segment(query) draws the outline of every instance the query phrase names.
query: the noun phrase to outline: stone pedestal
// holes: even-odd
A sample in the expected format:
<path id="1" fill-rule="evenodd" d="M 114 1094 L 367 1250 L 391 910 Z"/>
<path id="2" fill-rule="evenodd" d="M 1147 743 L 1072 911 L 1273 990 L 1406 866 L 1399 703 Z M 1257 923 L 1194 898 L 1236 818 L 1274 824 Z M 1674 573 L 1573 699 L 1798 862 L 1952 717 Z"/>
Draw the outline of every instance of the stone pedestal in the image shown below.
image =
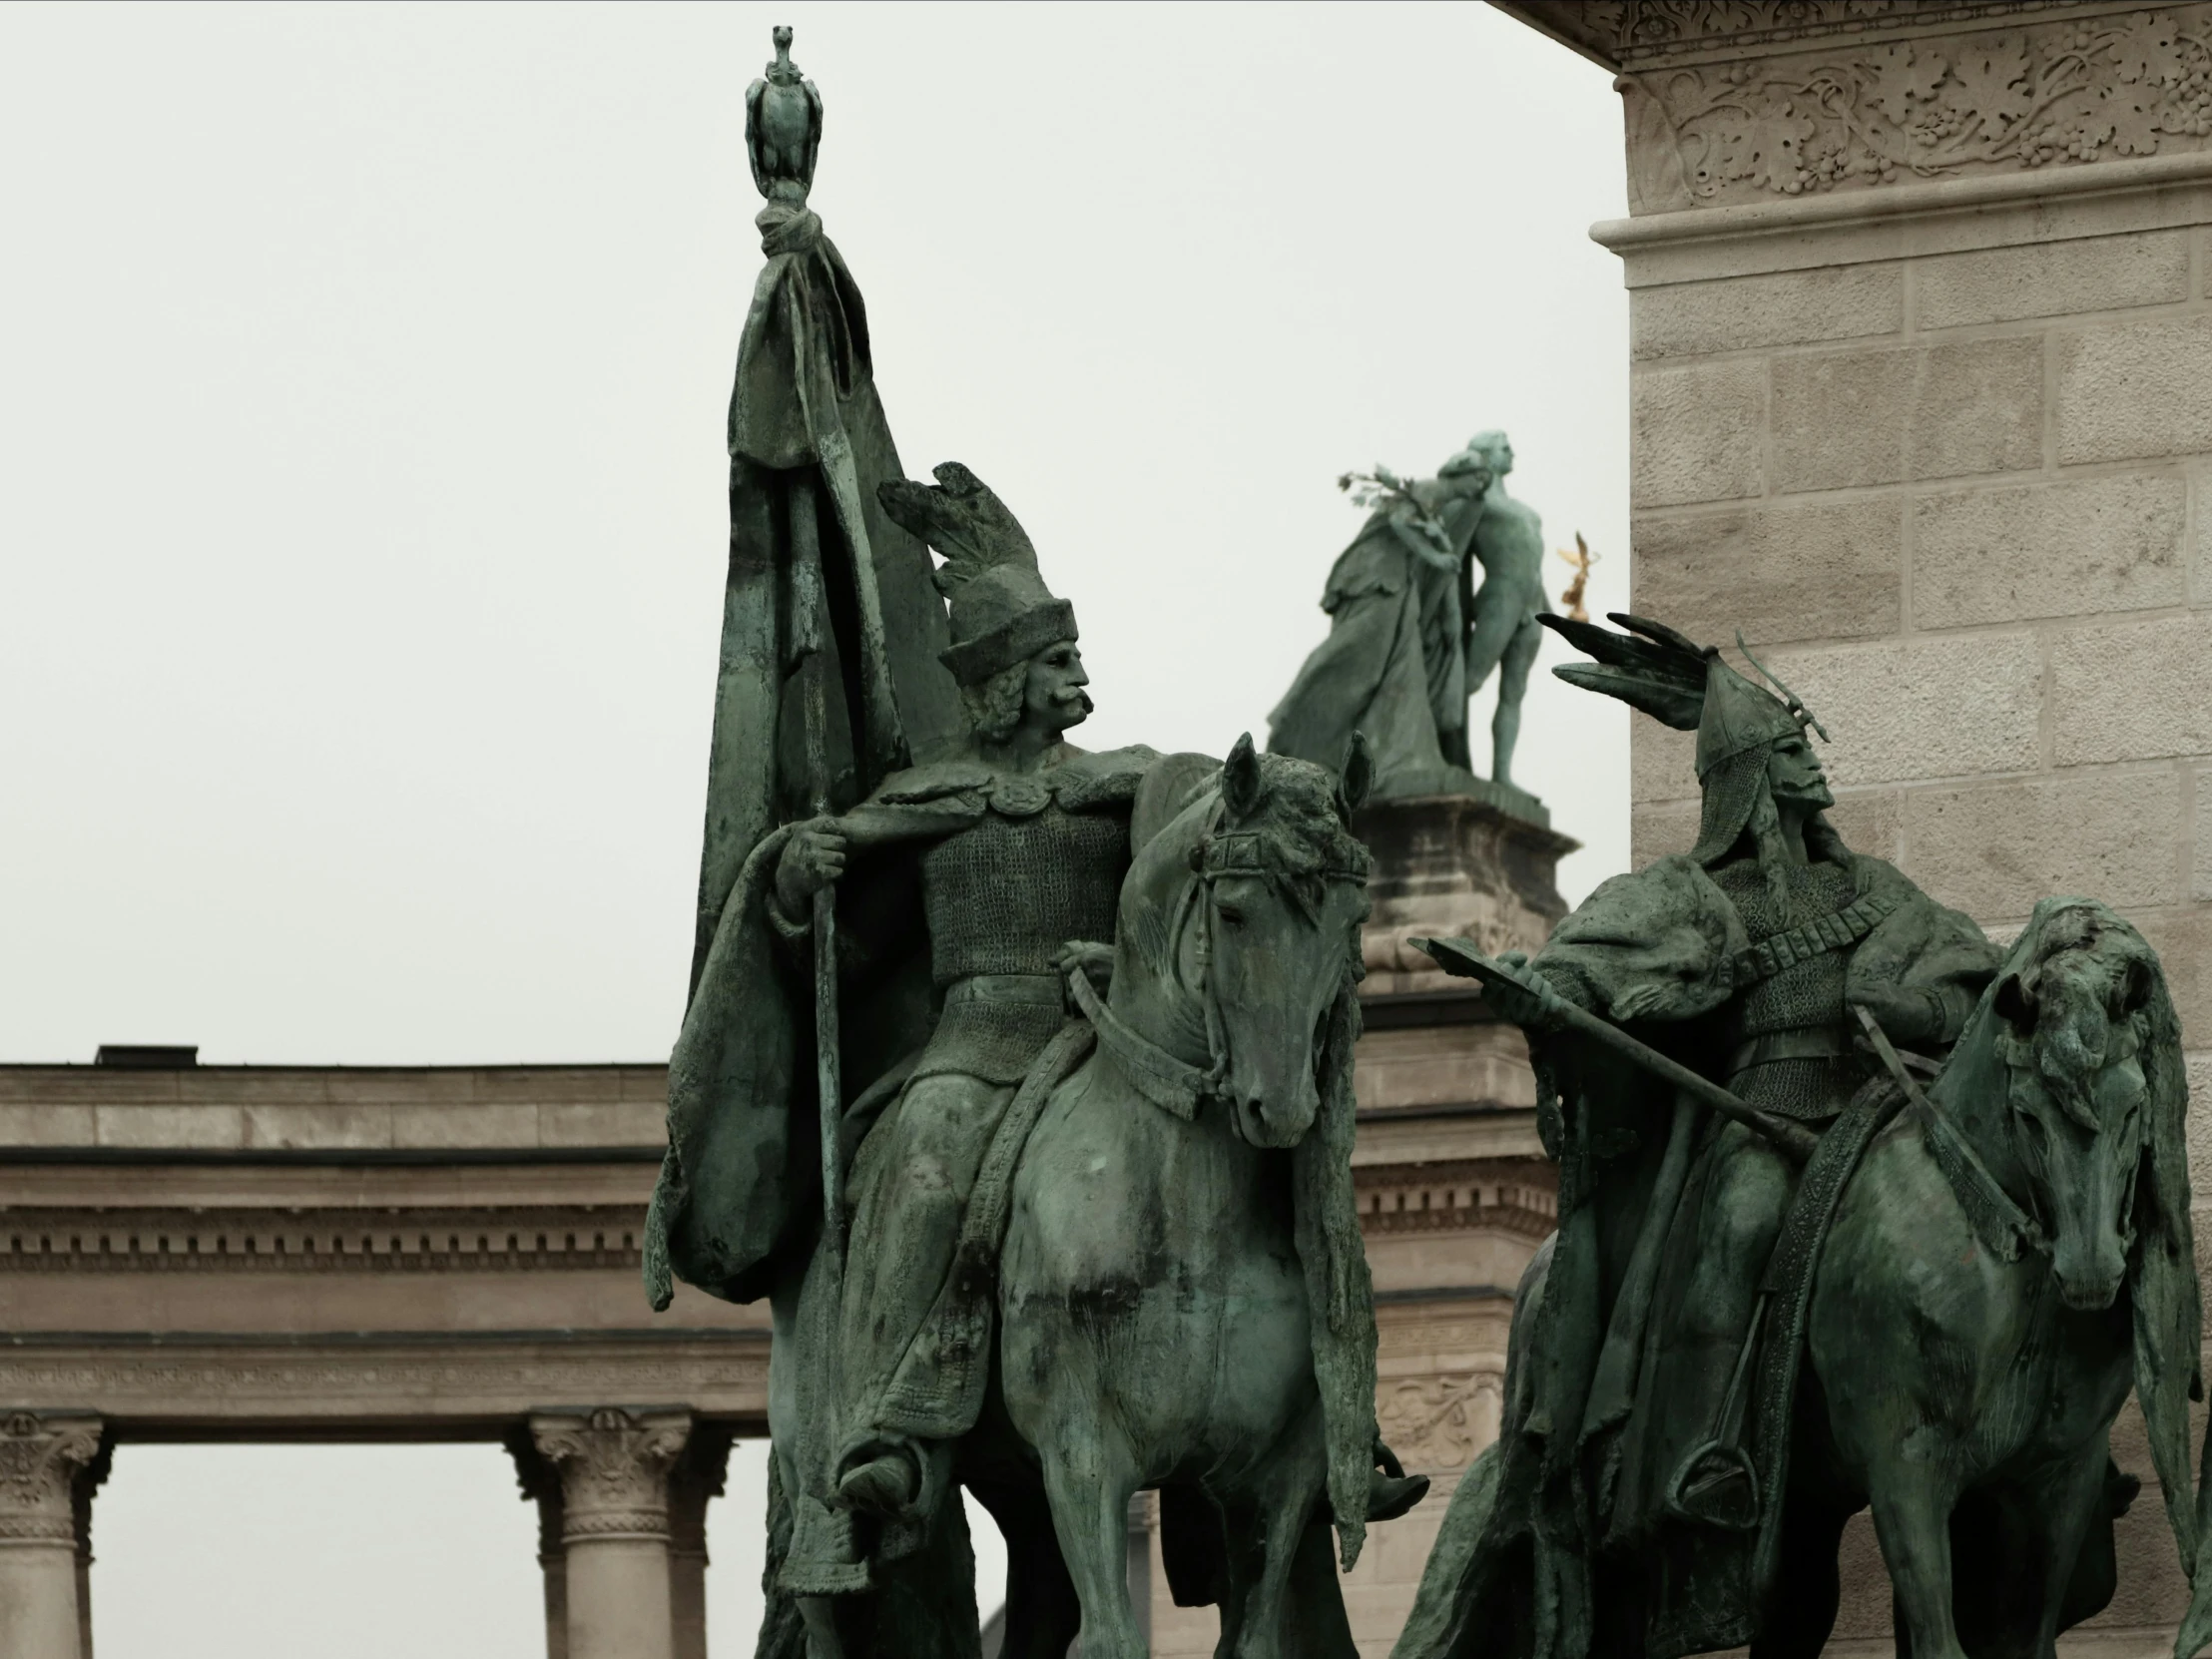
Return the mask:
<path id="1" fill-rule="evenodd" d="M 1379 1424 L 1408 1469 L 1431 1476 L 1432 1494 L 1404 1518 L 1372 1529 L 1363 1559 L 1343 1585 L 1354 1634 L 1364 1655 L 1384 1656 L 1401 1628 L 1450 1494 L 1474 1455 L 1497 1434 L 1512 1287 L 1556 1219 L 1556 1181 L 1534 1130 L 1534 1080 L 1518 1028 L 1495 1021 L 1470 982 L 1447 975 L 1406 941 L 1421 935 L 1471 936 L 1488 952 L 1538 949 L 1565 908 L 1555 885 L 1556 861 L 1577 843 L 1547 827 L 1540 806 L 1485 790 L 1370 802 L 1355 826 L 1374 857 L 1362 992 L 1365 1031 L 1355 1055 L 1359 1129 L 1353 1164 L 1379 1317 Z M 1212 1655 L 1220 1626 L 1214 1608 L 1175 1608 L 1157 1565 L 1152 1568 L 1155 1655 Z"/>
<path id="2" fill-rule="evenodd" d="M 538 1414 L 529 1419 L 533 1446 L 559 1475 L 565 1572 L 567 1659 L 677 1659 L 672 1604 L 671 1535 L 668 1477 L 692 1434 L 692 1414 L 682 1411 L 630 1411 L 606 1406 L 584 1414 Z"/>
<path id="3" fill-rule="evenodd" d="M 89 1610 L 83 1597 L 76 1479 L 101 1456 L 103 1426 L 98 1418 L 48 1416 L 16 1411 L 0 1420 L 0 1653 L 11 1659 L 77 1659 L 90 1652 Z M 89 1518 L 89 1488 L 84 1498 Z"/>

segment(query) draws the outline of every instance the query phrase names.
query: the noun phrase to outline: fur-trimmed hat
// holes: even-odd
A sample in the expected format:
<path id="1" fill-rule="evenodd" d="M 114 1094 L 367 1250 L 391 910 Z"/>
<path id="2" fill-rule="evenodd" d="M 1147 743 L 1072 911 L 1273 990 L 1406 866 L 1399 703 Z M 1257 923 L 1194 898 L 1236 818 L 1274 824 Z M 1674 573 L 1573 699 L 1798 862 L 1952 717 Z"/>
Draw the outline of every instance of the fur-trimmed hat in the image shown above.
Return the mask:
<path id="1" fill-rule="evenodd" d="M 877 497 L 888 516 L 946 558 L 932 579 L 948 600 L 951 643 L 939 656 L 958 684 L 973 687 L 1054 645 L 1078 639 L 1072 604 L 1051 594 L 1039 575 L 1035 550 L 1024 530 L 999 498 L 961 463 L 947 462 L 933 468 L 934 487 L 899 478 L 880 484 Z"/>

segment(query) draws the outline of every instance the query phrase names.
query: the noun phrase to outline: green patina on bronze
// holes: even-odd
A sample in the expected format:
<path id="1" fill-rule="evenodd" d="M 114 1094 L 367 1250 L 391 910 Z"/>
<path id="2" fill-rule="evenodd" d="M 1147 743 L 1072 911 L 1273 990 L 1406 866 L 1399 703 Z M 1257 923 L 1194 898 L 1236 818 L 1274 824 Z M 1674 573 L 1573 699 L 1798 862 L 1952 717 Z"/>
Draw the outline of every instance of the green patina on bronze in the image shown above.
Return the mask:
<path id="1" fill-rule="evenodd" d="M 1560 1164 L 1560 1227 L 1523 1278 L 1510 1337 L 1503 1431 L 1456 1492 L 1397 1651 L 1401 1659 L 1563 1659 L 1630 1651 L 1662 1658 L 1750 1643 L 1759 1655 L 1818 1654 L 1837 1612 L 1836 1550 L 1845 1518 L 1872 1503 L 1906 1641 L 1917 1658 L 2037 1651 L 2113 1596 L 2112 1519 L 2134 1493 L 2107 1455 L 2108 1428 L 2131 1385 L 2141 1401 L 2182 1564 L 2193 1570 L 2199 1529 L 2186 1403 L 2198 1390 L 2199 1306 L 2190 1228 L 2180 1036 L 2156 958 L 2131 926 L 2093 899 L 2046 899 L 2007 953 L 1885 862 L 1849 850 L 1823 816 L 1831 801 L 1803 708 L 1660 624 L 1615 616 L 1625 633 L 1545 618 L 1595 662 L 1557 672 L 1696 734 L 1703 814 L 1694 851 L 1604 883 L 1533 959 L 1484 960 L 1463 940 L 1430 943 L 1443 966 L 1482 978 L 1491 1006 L 1529 1031 L 1545 1145 Z M 2195 1654 L 2212 1620 L 2206 1573 L 2177 1651 Z"/>
<path id="2" fill-rule="evenodd" d="M 1374 1308 L 1351 1183 L 1352 1067 L 1367 857 L 1349 826 L 1372 778 L 1366 749 L 1348 742 L 1325 768 L 1237 744 L 1226 762 L 1136 748 L 1090 755 L 1065 740 L 1090 711 L 1074 608 L 1050 592 L 1027 534 L 996 492 L 955 462 L 924 484 L 903 478 L 870 382 L 860 293 L 807 207 L 823 113 L 778 30 L 778 57 L 749 99 L 748 134 L 767 261 L 744 335 L 731 414 L 732 540 L 693 992 L 670 1066 L 670 1149 L 647 1228 L 646 1282 L 658 1309 L 681 1281 L 733 1301 L 771 1301 L 771 1593 L 759 1651 L 792 1659 L 966 1658 L 978 1650 L 971 1561 L 956 1486 L 991 1509 L 1010 1543 L 1005 1654 L 1133 1657 L 1144 1649 L 1126 1587 L 1127 1503 L 1138 1488 L 1160 1489 L 1167 1571 L 1181 1600 L 1220 1605 L 1240 1659 L 1352 1658 L 1337 1569 L 1356 1560 L 1369 1522 L 1397 1515 L 1422 1495 L 1376 1436 Z"/>
<path id="3" fill-rule="evenodd" d="M 1357 729 L 1375 749 L 1379 792 L 1383 798 L 1470 793 L 1521 816 L 1546 822 L 1540 805 L 1510 783 L 1526 686 L 1541 636 L 1536 618 L 1550 609 L 1540 581 L 1543 551 L 1539 518 L 1503 486 L 1514 459 L 1504 432 L 1478 433 L 1430 479 L 1400 479 L 1383 469 L 1339 480 L 1371 516 L 1330 574 L 1321 605 L 1332 618 L 1332 633 L 1312 654 L 1271 718 L 1270 750 L 1334 766 Z M 1499 677 L 1489 780 L 1471 774 L 1467 701 L 1494 671 Z"/>

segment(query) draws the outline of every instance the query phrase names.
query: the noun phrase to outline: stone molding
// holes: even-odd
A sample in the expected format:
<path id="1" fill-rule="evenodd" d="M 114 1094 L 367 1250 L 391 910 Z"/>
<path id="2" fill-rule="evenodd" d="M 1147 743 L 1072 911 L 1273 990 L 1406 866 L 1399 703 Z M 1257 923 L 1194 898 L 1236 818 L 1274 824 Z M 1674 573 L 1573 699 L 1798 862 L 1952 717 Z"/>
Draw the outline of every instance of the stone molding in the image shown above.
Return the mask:
<path id="1" fill-rule="evenodd" d="M 2135 0 L 1491 0 L 1498 8 L 1611 69 L 1641 71 L 1880 40 L 1920 38 L 2035 22 L 2052 15 L 2099 18 L 2141 9 Z"/>
<path id="2" fill-rule="evenodd" d="M 592 1337 L 470 1342 L 409 1334 L 362 1342 L 164 1338 L 132 1344 L 57 1336 L 36 1344 L 0 1343 L 0 1404 L 65 1399 L 127 1421 L 218 1427 L 241 1423 L 496 1424 L 537 1408 L 590 1405 L 609 1398 L 682 1400 L 696 1410 L 765 1422 L 769 1359 L 767 1333 L 671 1332 L 624 1342 Z"/>
<path id="3" fill-rule="evenodd" d="M 631 1226 L 612 1226 L 591 1211 L 466 1212 L 448 1217 L 413 1215 L 367 1226 L 358 1210 L 276 1215 L 264 1208 L 168 1215 L 140 1211 L 103 1215 L 86 1212 L 0 1211 L 0 1273 L 217 1272 L 290 1273 L 525 1272 L 636 1269 L 641 1259 L 634 1214 L 622 1213 Z"/>
<path id="4" fill-rule="evenodd" d="M 79 1473 L 97 1461 L 102 1448 L 103 1426 L 98 1417 L 42 1415 L 31 1411 L 13 1411 L 0 1418 L 0 1546 L 59 1545 L 75 1551 L 79 1542 L 73 1490 Z"/>
<path id="5" fill-rule="evenodd" d="M 582 1414 L 532 1414 L 529 1430 L 536 1449 L 559 1474 L 562 1493 L 562 1544 L 631 1539 L 667 1540 L 670 1535 L 668 1477 L 690 1438 L 694 1421 L 690 1411 L 633 1411 L 602 1405 Z"/>
<path id="6" fill-rule="evenodd" d="M 1900 187 L 1891 191 L 1678 211 L 1596 223 L 1590 237 L 1624 260 L 1624 284 L 1632 289 L 1688 281 L 1704 281 L 2192 227 L 2212 222 L 2212 154 L 2200 153 L 2107 163 L 2059 174 L 1975 178 Z"/>
<path id="7" fill-rule="evenodd" d="M 1540 1243 L 1558 1225 L 1555 1166 L 1527 1158 L 1355 1166 L 1355 1184 L 1363 1235 L 1371 1238 L 1409 1233 L 1502 1231 Z"/>

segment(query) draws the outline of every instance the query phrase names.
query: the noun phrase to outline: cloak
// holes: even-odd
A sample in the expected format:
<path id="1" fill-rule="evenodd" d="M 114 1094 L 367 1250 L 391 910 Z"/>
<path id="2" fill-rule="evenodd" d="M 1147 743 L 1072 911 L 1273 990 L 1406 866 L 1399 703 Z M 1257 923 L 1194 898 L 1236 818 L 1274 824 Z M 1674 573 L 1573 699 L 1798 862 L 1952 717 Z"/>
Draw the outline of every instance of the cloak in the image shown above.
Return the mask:
<path id="1" fill-rule="evenodd" d="M 1392 522 L 1385 510 L 1377 512 L 1332 569 L 1321 605 L 1332 618 L 1332 632 L 1312 653 L 1270 719 L 1269 750 L 1335 769 L 1343 765 L 1355 729 L 1368 739 L 1380 788 L 1387 792 L 1392 779 L 1409 774 L 1433 776 L 1446 765 L 1439 730 L 1464 730 L 1467 692 L 1464 680 L 1464 548 L 1474 517 L 1458 514 L 1452 521 L 1455 554 L 1446 570 L 1442 555 L 1415 542 L 1415 531 Z"/>

